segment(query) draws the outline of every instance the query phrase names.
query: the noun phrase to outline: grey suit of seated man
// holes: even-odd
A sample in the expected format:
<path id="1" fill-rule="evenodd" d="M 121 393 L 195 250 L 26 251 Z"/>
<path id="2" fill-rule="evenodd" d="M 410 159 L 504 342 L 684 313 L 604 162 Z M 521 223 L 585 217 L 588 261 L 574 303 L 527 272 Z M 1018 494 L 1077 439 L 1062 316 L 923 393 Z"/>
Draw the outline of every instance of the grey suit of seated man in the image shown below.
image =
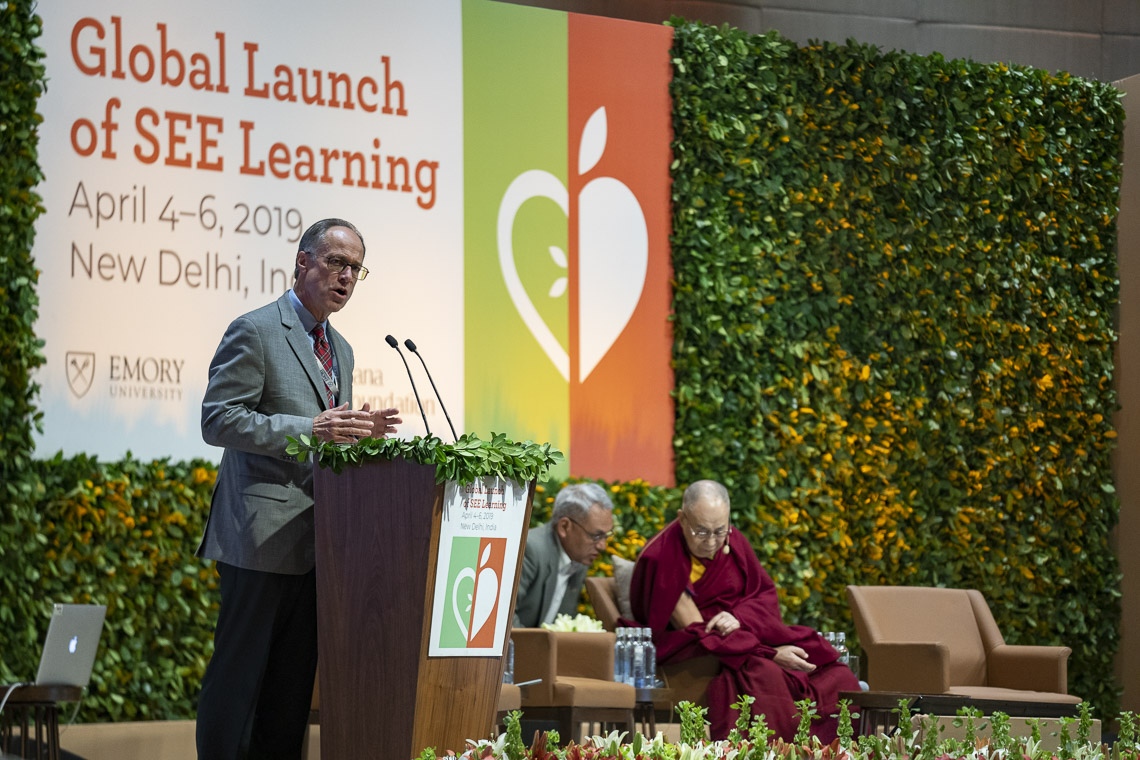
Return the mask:
<path id="1" fill-rule="evenodd" d="M 565 486 L 556 497 L 550 522 L 528 532 L 513 624 L 517 627 L 537 627 L 545 622 L 552 622 L 559 613 L 575 615 L 588 568 L 605 546 L 613 531 L 613 504 L 605 489 L 593 482 Z"/>

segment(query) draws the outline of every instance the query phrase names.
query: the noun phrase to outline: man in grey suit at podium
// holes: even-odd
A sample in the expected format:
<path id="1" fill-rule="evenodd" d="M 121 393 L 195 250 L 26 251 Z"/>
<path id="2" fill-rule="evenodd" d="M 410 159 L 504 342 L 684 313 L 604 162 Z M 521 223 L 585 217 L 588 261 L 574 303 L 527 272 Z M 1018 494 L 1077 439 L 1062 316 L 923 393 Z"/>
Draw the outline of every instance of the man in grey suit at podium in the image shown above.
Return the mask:
<path id="1" fill-rule="evenodd" d="M 221 605 L 214 638 L 215 650 L 203 679 L 196 724 L 198 757 L 202 760 L 236 760 L 240 758 L 301 759 L 317 660 L 315 557 L 313 521 L 313 463 L 301 464 L 286 454 L 287 436 L 313 435 L 325 441 L 350 442 L 366 437 L 384 437 L 400 422 L 396 410 L 351 409 L 353 351 L 327 320 L 344 306 L 368 271 L 363 265 L 365 250 L 362 236 L 350 222 L 328 218 L 312 225 L 302 236 L 296 256 L 293 288 L 270 304 L 235 319 L 226 330 L 210 366 L 209 379 L 202 406 L 202 429 L 205 442 L 224 447 L 207 524 L 197 555 L 216 560 L 221 583 Z"/>
<path id="2" fill-rule="evenodd" d="M 567 485 L 557 495 L 549 523 L 528 532 L 513 623 L 517 627 L 537 627 L 544 622 L 552 622 L 559 613 L 575 615 L 587 570 L 613 533 L 613 504 L 605 489 L 593 482 Z"/>

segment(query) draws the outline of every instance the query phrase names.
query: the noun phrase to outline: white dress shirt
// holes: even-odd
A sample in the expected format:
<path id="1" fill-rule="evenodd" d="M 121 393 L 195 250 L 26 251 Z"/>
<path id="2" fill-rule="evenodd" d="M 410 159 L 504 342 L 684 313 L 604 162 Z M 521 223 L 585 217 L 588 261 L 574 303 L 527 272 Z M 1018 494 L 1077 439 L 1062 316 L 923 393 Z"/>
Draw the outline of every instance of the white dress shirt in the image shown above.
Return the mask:
<path id="1" fill-rule="evenodd" d="M 554 590 L 549 604 L 542 618 L 541 623 L 550 623 L 556 618 L 562 603 L 570 576 L 575 570 L 575 563 L 566 553 L 559 541 L 559 561 Z"/>

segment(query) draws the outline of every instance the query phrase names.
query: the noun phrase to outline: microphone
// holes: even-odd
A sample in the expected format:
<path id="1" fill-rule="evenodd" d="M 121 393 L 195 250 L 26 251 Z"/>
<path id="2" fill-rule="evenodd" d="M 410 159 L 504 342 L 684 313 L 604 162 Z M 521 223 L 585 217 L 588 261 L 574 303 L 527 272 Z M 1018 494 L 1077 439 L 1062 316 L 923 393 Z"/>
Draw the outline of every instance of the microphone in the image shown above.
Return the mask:
<path id="1" fill-rule="evenodd" d="M 404 345 L 419 358 L 424 368 L 433 389 L 436 395 L 452 433 L 454 439 L 457 443 L 458 437 L 438 390 L 422 356 L 418 351 L 414 342 L 410 339 L 405 339 Z"/>
<path id="2" fill-rule="evenodd" d="M 409 367 L 403 354 L 399 347 L 398 341 L 390 334 L 385 337 L 385 341 L 398 352 L 405 366 L 421 415 L 425 425 L 426 435 L 430 437 L 431 433 L 424 410 Z"/>

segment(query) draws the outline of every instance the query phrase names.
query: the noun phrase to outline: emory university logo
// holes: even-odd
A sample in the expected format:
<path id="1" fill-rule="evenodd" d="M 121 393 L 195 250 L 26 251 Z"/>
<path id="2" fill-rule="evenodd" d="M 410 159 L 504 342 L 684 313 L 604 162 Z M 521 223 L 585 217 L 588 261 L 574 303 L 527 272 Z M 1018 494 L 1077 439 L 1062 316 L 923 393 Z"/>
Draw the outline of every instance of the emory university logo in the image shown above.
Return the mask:
<path id="1" fill-rule="evenodd" d="M 93 383 L 95 368 L 95 353 L 83 351 L 68 351 L 65 356 L 66 376 L 68 386 L 76 398 L 82 398 L 90 389 Z"/>

